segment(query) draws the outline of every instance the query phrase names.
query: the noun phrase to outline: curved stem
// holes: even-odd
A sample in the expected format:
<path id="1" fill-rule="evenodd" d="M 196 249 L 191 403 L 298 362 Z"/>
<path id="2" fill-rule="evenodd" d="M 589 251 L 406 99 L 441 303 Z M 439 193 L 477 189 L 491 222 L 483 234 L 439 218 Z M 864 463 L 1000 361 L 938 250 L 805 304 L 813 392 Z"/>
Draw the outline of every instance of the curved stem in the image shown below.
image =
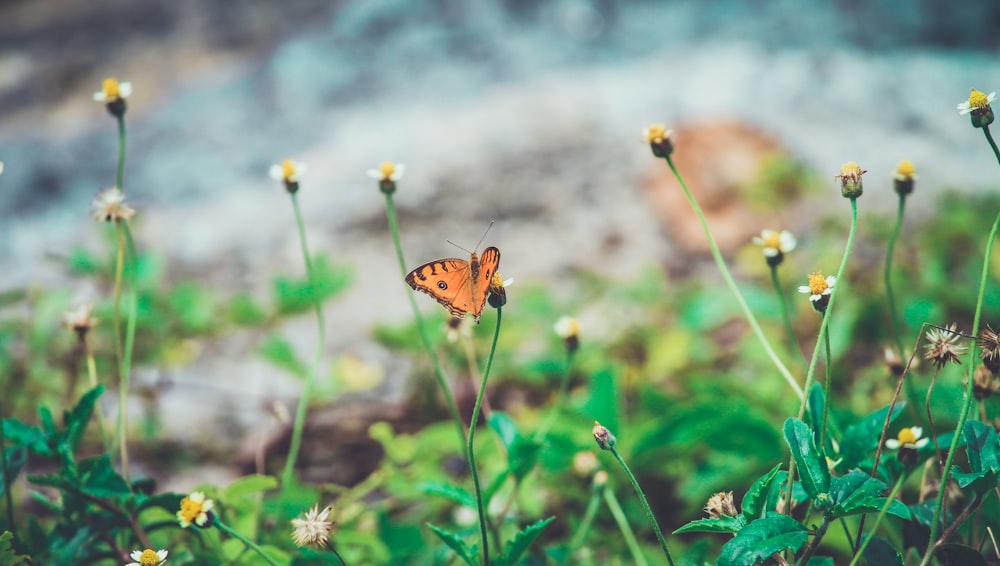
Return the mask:
<path id="1" fill-rule="evenodd" d="M 468 464 L 473 477 L 480 526 L 481 540 L 483 549 L 482 562 L 483 566 L 489 566 L 488 526 L 486 512 L 486 502 L 483 501 L 481 485 L 475 458 L 474 441 L 479 415 L 486 389 L 487 382 L 493 361 L 501 325 L 502 313 L 502 308 L 497 308 L 497 319 L 492 343 L 487 363 L 477 395 L 470 423 L 467 444 L 467 454 Z"/>
<path id="2" fill-rule="evenodd" d="M 876 518 L 875 522 L 872 526 L 870 533 L 860 545 L 855 553 L 849 566 L 853 566 L 857 564 L 878 528 L 881 522 L 886 515 L 889 508 L 899 492 L 906 477 L 906 474 L 901 474 Z"/>
<path id="3" fill-rule="evenodd" d="M 120 220 L 116 223 L 127 247 L 129 266 L 129 282 L 131 292 L 129 296 L 125 338 L 120 369 L 120 414 L 119 418 L 120 428 L 120 442 L 123 476 L 131 487 L 129 471 L 127 445 L 127 394 L 130 383 L 130 377 L 137 321 L 138 299 L 138 287 L 137 250 L 127 221 Z"/>
<path id="4" fill-rule="evenodd" d="M 244 543 L 244 545 L 254 551 L 261 556 L 263 560 L 272 566 L 279 566 L 277 562 L 265 553 L 262 548 L 241 533 L 222 523 L 220 519 L 216 515 L 214 525 L 220 530 Z"/>
<path id="5" fill-rule="evenodd" d="M 649 522 L 653 528 L 669 565 L 674 566 L 672 558 L 663 535 L 644 494 L 635 477 L 627 465 L 614 446 L 609 446 L 608 448 L 625 471 L 631 482 Z"/>
<path id="6" fill-rule="evenodd" d="M 894 250 L 901 228 L 904 213 L 906 196 L 905 194 L 900 194 L 899 198 L 895 223 L 888 242 L 883 274 L 884 280 L 890 312 L 890 318 L 897 351 L 901 357 L 903 353 L 903 347 L 899 322 L 899 318 L 892 285 L 891 276 L 891 272 L 894 254 Z"/>
<path id="7" fill-rule="evenodd" d="M 604 492 L 604 499 L 616 522 L 635 563 L 638 566 L 649 566 L 642 551 L 623 511 L 612 489 L 605 487 Z"/>
<path id="8" fill-rule="evenodd" d="M 776 265 L 769 265 L 770 269 L 772 282 L 777 296 L 786 333 L 790 352 L 796 355 L 804 371 L 808 368 L 808 364 L 799 346 L 789 314 L 787 303 L 780 281 Z"/>
<path id="9" fill-rule="evenodd" d="M 934 548 L 933 542 L 939 533 L 947 483 L 952 467 L 955 454 L 973 401 L 974 374 L 977 361 L 977 342 L 972 340 L 969 350 L 969 373 L 960 414 L 946 459 L 941 478 L 942 486 L 938 493 L 933 520 L 930 526 L 930 531 L 928 548 L 921 562 L 921 566 L 928 564 L 933 556 Z M 1000 226 L 1000 212 L 999 210 L 987 239 L 980 282 L 971 334 L 978 335 L 983 303 L 993 244 Z M 987 128 L 983 129 L 1000 162 L 1000 153 L 998 153 Z"/>
<path id="10" fill-rule="evenodd" d="M 682 188 L 700 223 L 706 236 L 714 259 L 727 285 L 735 297 L 743 313 L 757 338 L 773 363 L 792 389 L 800 399 L 805 400 L 803 389 L 798 383 L 774 351 L 732 277 L 725 263 L 720 250 L 713 237 L 700 207 L 676 168 L 671 158 L 667 155 L 666 161 Z"/>
<path id="11" fill-rule="evenodd" d="M 282 474 L 282 490 L 290 485 L 294 479 L 295 467 L 301 446 L 302 435 L 309 401 L 318 374 L 325 341 L 325 322 L 322 307 L 322 298 L 319 291 L 306 234 L 304 221 L 296 193 L 290 193 L 300 244 L 301 251 L 305 263 L 307 278 L 314 300 L 314 307 L 317 325 L 317 341 L 311 370 L 304 384 L 297 407 L 293 427 L 289 451 Z"/>
<path id="12" fill-rule="evenodd" d="M 984 126 L 983 130 L 986 138 L 998 161 L 998 164 L 1000 164 L 1000 151 L 997 146 L 992 137 L 988 126 Z"/>
<path id="13" fill-rule="evenodd" d="M 583 518 L 576 531 L 572 537 L 569 546 L 571 552 L 577 549 L 584 544 L 589 533 L 598 509 L 603 492 L 607 489 L 606 485 L 597 486 L 595 485 L 592 490 Z"/>
<path id="14" fill-rule="evenodd" d="M 346 562 L 333 545 L 331 541 L 327 538 L 325 545 L 338 559 L 342 566 L 346 566 Z"/>
<path id="15" fill-rule="evenodd" d="M 430 357 L 436 378 L 457 431 L 460 447 L 465 445 L 465 432 L 455 400 L 429 336 L 425 323 L 421 315 L 412 291 L 407 287 L 407 294 L 417 325 L 419 333 L 425 349 Z M 400 240 L 398 224 L 392 193 L 385 192 L 387 217 L 401 273 L 404 279 L 407 273 L 406 265 Z"/>
<path id="16" fill-rule="evenodd" d="M 825 535 L 831 523 L 830 518 L 824 515 L 820 525 L 809 545 L 798 562 L 800 564 L 806 565 L 817 549 L 822 539 Z"/>

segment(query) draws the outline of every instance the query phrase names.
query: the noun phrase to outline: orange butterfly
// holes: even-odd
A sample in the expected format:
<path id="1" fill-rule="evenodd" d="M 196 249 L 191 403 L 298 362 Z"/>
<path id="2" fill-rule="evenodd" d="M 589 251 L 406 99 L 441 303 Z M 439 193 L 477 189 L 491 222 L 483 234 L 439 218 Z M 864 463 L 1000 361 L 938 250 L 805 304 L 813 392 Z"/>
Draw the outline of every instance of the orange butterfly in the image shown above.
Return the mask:
<path id="1" fill-rule="evenodd" d="M 414 289 L 432 296 L 454 316 L 460 318 L 471 312 L 478 323 L 486 301 L 491 281 L 498 268 L 500 253 L 496 247 L 488 247 L 480 257 L 473 251 L 468 262 L 457 258 L 441 259 L 424 264 L 411 271 L 406 277 L 406 282 Z"/>

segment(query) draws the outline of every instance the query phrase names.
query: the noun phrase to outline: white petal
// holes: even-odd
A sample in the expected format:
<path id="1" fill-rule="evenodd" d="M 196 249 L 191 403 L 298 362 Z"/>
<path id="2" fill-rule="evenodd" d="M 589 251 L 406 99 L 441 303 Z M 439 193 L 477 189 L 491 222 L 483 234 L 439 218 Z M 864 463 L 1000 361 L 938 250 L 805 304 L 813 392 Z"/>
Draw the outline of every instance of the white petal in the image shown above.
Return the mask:
<path id="1" fill-rule="evenodd" d="M 4 163 L 2 162 L 0 162 L 0 174 L 2 174 L 4 169 Z"/>
<path id="2" fill-rule="evenodd" d="M 269 172 L 269 176 L 276 180 L 284 180 L 283 172 L 283 168 L 280 164 L 275 164 L 270 167 Z"/>
<path id="3" fill-rule="evenodd" d="M 390 177 L 391 180 L 396 181 L 400 180 L 403 176 L 405 171 L 405 165 L 401 164 L 396 164 L 394 172 Z"/>
<path id="4" fill-rule="evenodd" d="M 912 434 L 913 434 L 915 439 L 917 439 L 921 438 L 922 434 L 922 428 L 917 426 L 913 426 L 915 427 L 910 427 L 910 430 Z"/>
<path id="5" fill-rule="evenodd" d="M 989 94 L 987 98 L 987 103 L 990 104 L 996 99 L 996 92 L 994 91 Z"/>
<path id="6" fill-rule="evenodd" d="M 814 294 L 810 296 L 810 301 L 815 302 L 819 301 L 822 297 L 822 295 L 821 295 Z"/>
<path id="7" fill-rule="evenodd" d="M 98 91 L 93 93 L 93 100 L 99 102 L 106 102 L 107 98 L 104 92 L 102 91 Z"/>
<path id="8" fill-rule="evenodd" d="M 369 169 L 367 172 L 367 176 L 374 179 L 381 180 L 383 177 L 381 171 L 373 169 Z"/>
<path id="9" fill-rule="evenodd" d="M 161 561 L 162 561 L 166 559 L 168 555 L 168 551 L 164 549 L 157 551 L 157 555 Z"/>
<path id="10" fill-rule="evenodd" d="M 777 256 L 780 251 L 780 250 L 774 248 L 768 247 L 764 247 L 762 251 L 765 256 L 768 257 L 773 257 Z"/>
<path id="11" fill-rule="evenodd" d="M 765 240 L 766 240 L 772 237 L 775 233 L 775 231 L 768 229 L 763 229 L 761 232 L 761 238 Z"/>
<path id="12" fill-rule="evenodd" d="M 756 245 L 763 246 L 764 244 L 764 240 L 760 237 L 756 236 L 752 238 L 752 242 Z"/>
<path id="13" fill-rule="evenodd" d="M 835 285 L 836 281 L 836 277 L 831 275 L 826 278 L 826 282 L 828 287 L 831 288 Z"/>
<path id="14" fill-rule="evenodd" d="M 783 231 L 780 236 L 781 244 L 781 251 L 786 252 L 793 251 L 797 244 L 797 240 L 791 233 L 787 231 Z"/>
<path id="15" fill-rule="evenodd" d="M 896 439 L 887 439 L 885 444 L 888 449 L 894 450 L 899 448 L 899 441 Z"/>
<path id="16" fill-rule="evenodd" d="M 131 558 L 136 561 L 140 560 L 142 553 L 143 555 L 143 550 L 134 550 L 130 555 Z"/>
<path id="17" fill-rule="evenodd" d="M 514 284 L 515 280 L 513 277 L 503 281 L 503 287 L 509 287 Z"/>
<path id="18" fill-rule="evenodd" d="M 131 95 L 132 91 L 132 86 L 130 82 L 121 82 L 119 85 L 119 94 L 120 98 L 126 98 Z"/>
<path id="19" fill-rule="evenodd" d="M 913 445 L 918 449 L 923 448 L 929 442 L 929 438 L 923 438 L 919 440 Z"/>
<path id="20" fill-rule="evenodd" d="M 806 294 L 811 294 L 811 288 L 808 286 L 799 286 L 798 288 L 798 292 Z"/>

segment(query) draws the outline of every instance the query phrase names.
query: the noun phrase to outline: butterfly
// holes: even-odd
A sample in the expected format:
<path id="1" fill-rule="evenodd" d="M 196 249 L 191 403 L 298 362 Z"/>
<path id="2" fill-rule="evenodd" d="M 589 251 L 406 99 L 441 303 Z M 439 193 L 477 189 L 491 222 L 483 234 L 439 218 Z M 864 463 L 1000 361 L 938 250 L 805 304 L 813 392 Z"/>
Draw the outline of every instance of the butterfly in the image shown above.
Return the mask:
<path id="1" fill-rule="evenodd" d="M 501 252 L 495 247 L 488 247 L 480 256 L 472 252 L 469 261 L 453 258 L 441 259 L 424 264 L 411 271 L 405 278 L 410 287 L 433 297 L 455 317 L 462 317 L 471 312 L 478 323 L 488 295 L 490 284 L 498 267 Z"/>

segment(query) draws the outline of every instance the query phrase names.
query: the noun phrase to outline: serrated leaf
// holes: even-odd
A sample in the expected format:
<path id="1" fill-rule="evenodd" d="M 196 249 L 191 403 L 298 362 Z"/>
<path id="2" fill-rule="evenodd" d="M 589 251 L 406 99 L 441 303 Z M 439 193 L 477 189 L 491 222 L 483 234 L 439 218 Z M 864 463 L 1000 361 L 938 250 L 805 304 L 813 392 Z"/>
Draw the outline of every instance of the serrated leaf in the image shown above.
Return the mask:
<path id="1" fill-rule="evenodd" d="M 785 515 L 772 512 L 742 528 L 736 536 L 724 545 L 717 566 L 751 566 L 779 552 L 786 550 L 798 551 L 805 543 L 810 533 L 804 525 Z"/>
<path id="2" fill-rule="evenodd" d="M 104 385 L 99 385 L 86 392 L 72 409 L 64 412 L 64 424 L 66 428 L 66 433 L 65 440 L 71 454 L 75 452 L 80 440 L 84 433 L 89 422 L 94 409 L 94 405 L 105 390 Z"/>
<path id="3" fill-rule="evenodd" d="M 873 536 L 863 554 L 863 559 L 871 566 L 903 566 L 902 559 L 892 544 L 887 540 L 877 536 Z M 867 534 L 862 538 L 868 538 Z"/>
<path id="4" fill-rule="evenodd" d="M 888 499 L 882 496 L 887 487 L 885 483 L 859 470 L 855 469 L 842 477 L 833 479 L 830 494 L 833 506 L 827 513 L 832 518 L 839 518 L 852 515 L 879 511 L 885 504 Z M 889 508 L 888 512 L 898 517 L 909 520 L 911 515 L 909 509 L 901 502 L 894 499 Z"/>
<path id="5" fill-rule="evenodd" d="M 312 309 L 317 301 L 321 302 L 348 287 L 353 277 L 353 272 L 349 267 L 333 265 L 325 258 L 318 256 L 313 259 L 313 271 L 314 281 L 310 282 L 307 278 L 299 279 L 281 277 L 275 278 L 272 286 L 274 299 L 278 312 L 284 314 L 293 314 Z"/>
<path id="6" fill-rule="evenodd" d="M 467 491 L 455 485 L 443 482 L 431 481 L 421 483 L 420 488 L 425 494 L 442 496 L 455 502 L 461 505 L 475 509 L 477 508 L 477 502 L 474 496 Z"/>
<path id="7" fill-rule="evenodd" d="M 989 566 L 982 553 L 981 553 L 970 547 L 955 543 L 948 543 L 940 546 L 935 552 L 935 556 L 940 562 L 946 566 L 956 565 L 967 566 Z"/>
<path id="8" fill-rule="evenodd" d="M 736 517 L 722 516 L 718 518 L 705 518 L 692 521 L 673 531 L 673 534 L 679 534 L 691 532 L 730 533 L 736 534 L 743 527 L 745 523 L 742 517 Z"/>
<path id="9" fill-rule="evenodd" d="M 17 555 L 12 545 L 13 537 L 11 531 L 4 531 L 0 536 L 0 566 L 15 566 L 26 562 L 31 557 L 23 555 Z"/>
<path id="10" fill-rule="evenodd" d="M 299 360 L 290 342 L 280 336 L 272 334 L 265 341 L 257 351 L 265 360 L 299 378 L 304 378 L 308 372 L 306 365 Z"/>
<path id="11" fill-rule="evenodd" d="M 516 534 L 515 537 L 506 543 L 504 553 L 495 563 L 496 566 L 515 566 L 520 558 L 545 527 L 554 520 L 555 516 L 538 521 L 526 527 Z"/>
<path id="12" fill-rule="evenodd" d="M 981 495 L 997 486 L 1000 475 L 1000 458 L 997 432 L 992 426 L 976 421 L 967 421 L 963 429 L 963 437 L 965 441 L 970 469 L 969 473 L 962 472 L 958 467 L 953 469 L 952 475 L 962 489 L 971 486 L 976 493 Z"/>
<path id="13" fill-rule="evenodd" d="M 105 454 L 99 457 L 91 458 L 80 462 L 79 466 L 81 482 L 79 488 L 82 492 L 99 499 L 115 497 L 126 497 L 132 494 L 130 487 L 123 477 L 113 470 L 109 455 Z"/>
<path id="14" fill-rule="evenodd" d="M 489 425 L 497 434 L 506 448 L 508 461 L 508 468 L 518 481 L 524 478 L 534 467 L 538 460 L 541 449 L 541 444 L 533 439 L 520 434 L 513 420 L 507 415 L 499 411 L 494 411 L 489 420 Z"/>
<path id="15" fill-rule="evenodd" d="M 239 499 L 247 496 L 275 489 L 279 486 L 276 477 L 257 474 L 251 474 L 251 475 L 240 477 L 227 486 L 220 497 L 223 501 L 227 501 Z"/>
<path id="16" fill-rule="evenodd" d="M 52 453 L 48 445 L 48 435 L 40 428 L 31 426 L 15 418 L 8 418 L 3 421 L 3 431 L 5 439 L 9 444 L 18 445 L 22 445 L 32 452 L 42 456 L 50 457 Z"/>
<path id="17" fill-rule="evenodd" d="M 741 504 L 744 517 L 750 522 L 762 516 L 764 512 L 771 488 L 782 464 L 778 464 L 768 472 L 756 480 L 749 490 L 745 494 Z"/>
<path id="18" fill-rule="evenodd" d="M 815 500 L 821 495 L 829 492 L 830 484 L 830 474 L 826 459 L 822 452 L 817 449 L 812 432 L 807 424 L 796 418 L 790 418 L 785 421 L 783 428 L 785 437 L 797 466 L 799 476 L 803 487 L 808 495 Z"/>
<path id="19" fill-rule="evenodd" d="M 427 523 L 428 527 L 453 551 L 465 562 L 467 566 L 477 566 L 477 559 L 478 554 L 475 546 L 470 548 L 460 537 L 446 530 L 429 523 Z"/>
<path id="20" fill-rule="evenodd" d="M 870 414 L 854 425 L 847 428 L 840 443 L 840 461 L 836 469 L 842 473 L 854 468 L 871 452 L 877 448 L 889 407 L 887 406 Z M 890 425 L 905 407 L 905 401 L 900 401 L 895 404 L 890 420 Z"/>

